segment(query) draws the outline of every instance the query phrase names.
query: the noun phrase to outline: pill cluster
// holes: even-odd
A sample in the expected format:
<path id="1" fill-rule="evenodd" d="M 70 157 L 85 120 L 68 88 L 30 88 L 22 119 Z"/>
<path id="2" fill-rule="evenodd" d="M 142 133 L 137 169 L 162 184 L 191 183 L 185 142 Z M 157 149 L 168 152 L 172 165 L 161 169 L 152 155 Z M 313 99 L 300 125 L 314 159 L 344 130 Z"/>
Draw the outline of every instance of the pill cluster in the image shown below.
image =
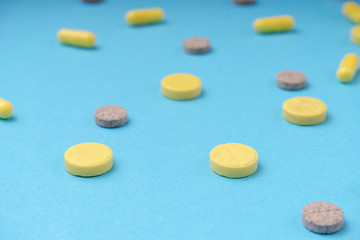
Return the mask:
<path id="1" fill-rule="evenodd" d="M 241 178 L 249 176 L 258 170 L 258 153 L 251 147 L 238 143 L 226 143 L 213 148 L 210 153 L 210 168 L 219 175 L 230 178 Z M 100 175 L 105 173 L 113 167 L 113 152 L 109 147 L 98 143 L 82 143 L 71 147 L 64 153 L 65 168 L 68 172 L 76 176 L 89 177 Z M 314 202 L 307 205 L 303 208 L 302 221 L 305 227 L 311 231 L 324 234 L 334 233 L 340 230 L 344 223 L 344 214 L 340 207 L 328 202 Z M 327 107 L 323 101 L 312 97 L 304 96 L 295 96 L 285 101 L 282 106 L 284 119 L 293 124 L 300 125 L 315 125 L 326 121 Z M 186 73 L 175 73 L 164 77 L 160 83 L 162 94 L 167 98 L 175 100 L 187 100 L 194 99 L 202 94 L 201 79 L 194 75 Z M 128 122 L 127 110 L 123 107 L 115 105 L 106 105 L 94 110 L 95 122 L 99 127 L 110 128 L 120 127 Z M 253 27 L 256 32 L 262 34 L 292 31 L 295 25 L 294 17 L 287 15 L 259 18 L 254 21 Z M 95 48 L 96 40 L 95 34 L 89 31 L 69 29 L 60 29 L 57 34 L 59 41 L 64 44 L 82 48 Z M 159 23 L 164 19 L 164 11 L 160 8 L 130 10 L 126 14 L 125 19 L 129 25 L 134 26 Z M 279 88 L 291 91 L 304 89 L 307 84 L 307 76 L 301 72 L 294 70 L 286 70 L 276 74 L 275 83 Z M 344 83 L 351 81 L 358 70 L 359 58 L 355 53 L 348 53 L 341 61 L 336 73 L 337 78 Z M 184 51 L 190 54 L 201 54 L 208 53 L 211 49 L 209 40 L 203 37 L 191 37 L 183 41 Z M 346 2 L 343 7 L 343 12 L 345 16 L 355 23 L 360 23 L 360 6 L 353 2 Z M 12 103 L 0 98 L 0 118 L 5 119 L 11 117 L 13 110 Z M 356 25 L 351 31 L 351 41 L 360 45 L 360 25 Z M 253 4 L 255 0 L 232 0 L 237 4 Z M 101 0 L 82 0 L 86 2 L 97 2 Z"/>

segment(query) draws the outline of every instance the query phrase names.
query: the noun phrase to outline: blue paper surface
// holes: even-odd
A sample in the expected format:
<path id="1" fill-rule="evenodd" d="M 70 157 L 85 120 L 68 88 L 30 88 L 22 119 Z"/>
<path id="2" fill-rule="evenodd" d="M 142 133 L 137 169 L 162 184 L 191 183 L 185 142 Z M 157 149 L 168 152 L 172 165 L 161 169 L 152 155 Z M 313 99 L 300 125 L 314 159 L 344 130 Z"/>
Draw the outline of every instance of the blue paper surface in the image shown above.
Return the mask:
<path id="1" fill-rule="evenodd" d="M 14 104 L 14 116 L 10 119 L 0 121 L 0 240 L 33 239 L 234 239 L 251 240 L 360 239 L 360 178 L 359 117 L 360 85 L 359 74 L 350 84 L 342 84 L 336 78 L 335 71 L 344 55 L 351 52 L 359 54 L 360 47 L 350 43 L 350 29 L 354 25 L 341 14 L 341 6 L 344 1 L 326 0 L 277 1 L 263 0 L 248 6 L 235 5 L 229 0 L 184 0 L 180 1 L 108 0 L 95 4 L 87 4 L 77 0 L 41 1 L 16 0 L 0 2 L 0 67 L 0 97 L 8 100 Z M 229 179 L 217 175 L 209 168 L 209 153 L 214 146 L 229 142 L 243 143 L 254 148 L 259 153 L 259 170 L 254 174 L 244 179 Z M 114 168 L 100 177 L 86 178 L 72 176 L 65 170 L 63 155 L 70 146 L 85 142 L 106 143 L 114 152 Z M 301 223 L 302 208 L 312 201 L 329 201 L 341 207 L 345 214 L 345 226 L 340 232 L 326 236 L 309 232 Z M 307 127 L 290 124 L 282 116 L 282 102 L 294 96 L 311 96 L 322 100 L 328 105 L 328 119 L 320 125 Z M 180 72 L 194 74 L 202 79 L 203 91 L 201 97 L 188 101 L 175 101 L 163 97 L 160 91 L 160 80 L 166 75 Z M 255 18 L 290 13 L 296 20 L 295 30 L 288 33 L 261 35 L 254 32 L 252 25 Z M 116 104 L 127 108 L 129 121 L 125 126 L 114 129 L 101 128 L 95 124 L 93 115 L 96 108 L 108 104 Z M 61 45 L 55 37 L 60 28 L 82 29 L 92 31 L 97 35 L 97 48 L 90 50 Z M 166 16 L 164 23 L 139 27 L 129 27 L 123 18 L 128 10 L 156 6 L 163 8 Z M 275 75 L 280 71 L 290 69 L 301 71 L 307 75 L 309 86 L 300 91 L 285 91 L 275 86 Z M 183 40 L 192 36 L 203 36 L 210 39 L 212 47 L 211 53 L 196 56 L 185 53 L 182 48 Z"/>

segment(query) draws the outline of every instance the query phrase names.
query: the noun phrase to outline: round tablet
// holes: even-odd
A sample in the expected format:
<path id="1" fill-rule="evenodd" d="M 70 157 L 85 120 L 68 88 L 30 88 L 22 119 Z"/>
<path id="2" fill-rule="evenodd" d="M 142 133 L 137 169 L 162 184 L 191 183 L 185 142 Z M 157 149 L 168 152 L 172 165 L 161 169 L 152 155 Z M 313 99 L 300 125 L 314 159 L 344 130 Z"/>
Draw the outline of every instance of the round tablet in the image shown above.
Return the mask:
<path id="1" fill-rule="evenodd" d="M 199 54 L 209 52 L 210 48 L 210 42 L 208 39 L 201 37 L 193 37 L 186 39 L 183 44 L 184 48 L 185 51 L 192 54 Z"/>
<path id="2" fill-rule="evenodd" d="M 195 98 L 201 94 L 201 82 L 200 78 L 190 74 L 182 73 L 172 74 L 167 76 L 162 79 L 161 83 L 161 87 L 162 93 L 165 97 L 176 100 L 186 100 Z"/>
<path id="3" fill-rule="evenodd" d="M 283 103 L 283 117 L 288 121 L 294 124 L 301 125 L 314 125 L 318 124 L 322 122 L 326 119 L 326 113 L 327 107 L 325 103 L 315 98 L 309 97 L 295 97 L 287 100 Z"/>
<path id="4" fill-rule="evenodd" d="M 226 144 L 219 145 L 212 149 L 210 153 L 210 166 L 213 171 L 219 175 L 231 178 L 239 178 L 248 176 L 252 174 L 257 170 L 258 164 L 258 155 L 256 151 L 252 148 L 248 146 L 242 144 L 236 143 L 228 143 Z"/>
<path id="5" fill-rule="evenodd" d="M 283 71 L 277 74 L 276 77 L 276 83 L 278 87 L 288 90 L 295 90 L 304 88 L 306 85 L 306 77 L 303 73 L 296 71 L 289 70 L 287 71 Z"/>
<path id="6" fill-rule="evenodd" d="M 101 0 L 81 0 L 84 2 L 88 3 L 92 3 L 101 2 Z"/>
<path id="7" fill-rule="evenodd" d="M 124 108 L 120 106 L 114 105 L 106 105 L 96 109 L 95 114 L 95 121 L 99 126 L 107 128 L 113 128 L 118 127 L 124 125 L 127 121 L 127 110 Z"/>
<path id="8" fill-rule="evenodd" d="M 251 4 L 255 3 L 255 0 L 233 0 L 234 3 L 239 4 Z"/>
<path id="9" fill-rule="evenodd" d="M 309 230 L 313 232 L 319 233 L 326 234 L 334 233 L 338 231 L 343 227 L 344 221 L 344 213 L 341 208 L 334 204 L 327 202 L 319 201 L 317 202 L 313 202 L 307 205 L 303 208 L 302 215 L 302 221 L 305 227 Z"/>
<path id="10" fill-rule="evenodd" d="M 102 144 L 96 143 L 82 143 L 71 147 L 66 151 L 64 155 L 65 163 L 65 167 L 68 172 L 74 175 L 85 177 L 90 177 L 100 175 L 108 171 L 112 168 L 113 164 L 113 154 L 111 149 L 107 146 Z"/>

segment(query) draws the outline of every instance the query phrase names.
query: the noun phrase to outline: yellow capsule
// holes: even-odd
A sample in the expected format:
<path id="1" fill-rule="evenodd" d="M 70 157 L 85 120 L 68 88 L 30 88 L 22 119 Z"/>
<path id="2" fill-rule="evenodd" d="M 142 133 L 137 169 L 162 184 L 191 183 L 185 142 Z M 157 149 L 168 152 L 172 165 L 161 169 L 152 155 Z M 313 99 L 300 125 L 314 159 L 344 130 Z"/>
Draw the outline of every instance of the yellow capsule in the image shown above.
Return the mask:
<path id="1" fill-rule="evenodd" d="M 131 10 L 126 13 L 126 20 L 129 24 L 134 26 L 139 25 L 143 25 L 156 23 L 162 21 L 164 17 L 164 13 L 162 9 L 160 8 L 149 8 L 147 9 L 141 9 Z"/>
<path id="2" fill-rule="evenodd" d="M 11 103 L 5 100 L 0 98 L 0 118 L 5 119 L 10 118 L 13 112 L 13 107 Z"/>
<path id="3" fill-rule="evenodd" d="M 277 16 L 261 18 L 256 19 L 253 24 L 254 29 L 259 33 L 285 32 L 293 29 L 295 22 L 294 18 L 292 16 L 288 15 L 285 15 L 281 16 Z"/>
<path id="4" fill-rule="evenodd" d="M 65 29 L 61 29 L 57 34 L 59 40 L 64 44 L 71 45 L 79 47 L 88 48 L 93 48 L 95 44 L 96 39 L 95 35 L 91 32 L 79 30 Z"/>
<path id="5" fill-rule="evenodd" d="M 342 82 L 347 82 L 351 81 L 356 73 L 358 68 L 359 58 L 356 54 L 352 53 L 348 54 L 342 59 L 342 60 L 336 74 L 337 74 L 338 79 Z"/>
<path id="6" fill-rule="evenodd" d="M 350 1 L 343 4 L 343 8 L 342 9 L 343 13 L 347 18 L 356 23 L 360 23 L 360 6 L 354 2 Z"/>
<path id="7" fill-rule="evenodd" d="M 360 46 L 360 25 L 356 25 L 358 26 L 353 27 L 351 31 L 351 41 L 356 44 L 359 44 Z"/>

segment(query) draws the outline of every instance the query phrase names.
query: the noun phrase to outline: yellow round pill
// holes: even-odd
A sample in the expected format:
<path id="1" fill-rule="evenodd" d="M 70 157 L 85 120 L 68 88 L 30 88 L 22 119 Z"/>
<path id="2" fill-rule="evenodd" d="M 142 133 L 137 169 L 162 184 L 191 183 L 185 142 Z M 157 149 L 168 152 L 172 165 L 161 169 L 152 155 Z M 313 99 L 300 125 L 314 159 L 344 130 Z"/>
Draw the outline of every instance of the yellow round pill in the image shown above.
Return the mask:
<path id="1" fill-rule="evenodd" d="M 239 178 L 248 176 L 252 174 L 257 170 L 258 164 L 258 155 L 256 151 L 252 148 L 248 146 L 242 144 L 236 143 L 228 143 L 226 144 L 219 145 L 212 149 L 210 153 L 210 166 L 213 171 L 219 175 L 231 178 Z"/>
<path id="2" fill-rule="evenodd" d="M 0 98 L 0 118 L 5 119 L 6 119 L 10 118 L 13 112 L 13 107 L 11 103 L 5 100 Z"/>
<path id="3" fill-rule="evenodd" d="M 167 76 L 162 79 L 161 83 L 161 87 L 162 93 L 165 97 L 176 100 L 186 100 L 195 98 L 201 94 L 201 82 L 200 78 L 190 74 L 182 73 L 172 74 Z"/>
<path id="4" fill-rule="evenodd" d="M 314 125 L 318 124 L 322 122 L 326 119 L 326 113 L 327 107 L 325 103 L 315 98 L 309 97 L 295 97 L 287 100 L 283 103 L 283 117 L 288 121 L 294 124 L 301 125 Z"/>
<path id="5" fill-rule="evenodd" d="M 75 145 L 71 147 L 66 151 L 64 155 L 65 161 L 65 167 L 68 172 L 74 175 L 85 177 L 88 177 L 100 175 L 108 171 L 112 168 L 113 164 L 113 154 L 111 149 L 107 146 L 102 144 L 96 143 L 80 143 L 82 144 Z"/>

